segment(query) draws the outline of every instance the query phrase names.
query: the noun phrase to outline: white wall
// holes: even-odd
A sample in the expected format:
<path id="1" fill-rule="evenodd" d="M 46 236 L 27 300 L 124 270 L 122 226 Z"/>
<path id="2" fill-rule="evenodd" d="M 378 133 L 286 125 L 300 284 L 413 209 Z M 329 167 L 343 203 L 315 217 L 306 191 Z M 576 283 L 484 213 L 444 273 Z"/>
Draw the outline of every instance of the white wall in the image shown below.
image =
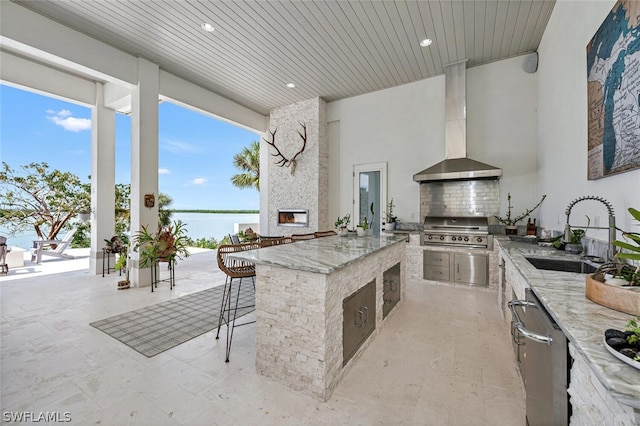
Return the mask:
<path id="1" fill-rule="evenodd" d="M 511 192 L 513 209 L 511 213 L 518 215 L 537 204 L 540 198 L 537 186 L 537 74 L 526 73 L 522 68 L 523 56 L 468 69 L 467 75 L 467 157 L 499 167 L 503 170 L 503 175 L 500 179 L 500 215 L 504 216 L 507 211 L 507 194 Z"/>
<path id="2" fill-rule="evenodd" d="M 330 202 L 330 217 L 336 217 L 351 211 L 353 164 L 388 161 L 388 199 L 393 198 L 399 220 L 406 222 L 421 222 L 419 215 L 419 184 L 412 180 L 414 174 L 444 159 L 444 75 L 373 93 L 334 102 L 328 104 L 328 121 L 339 121 L 339 131 L 330 132 L 330 186 L 332 190 Z M 513 197 L 514 213 L 535 205 L 539 199 L 536 187 L 536 74 L 526 74 L 521 67 L 523 58 L 519 57 L 469 69 L 467 73 L 467 154 L 475 159 L 504 169 L 500 182 L 502 207 L 501 212 L 506 210 L 506 194 L 510 191 Z M 339 188 L 339 194 L 335 194 L 335 188 Z"/>
<path id="3" fill-rule="evenodd" d="M 330 136 L 330 188 L 339 188 L 339 193 L 331 192 L 329 217 L 334 219 L 352 211 L 353 189 L 352 173 L 354 164 L 388 162 L 388 199 L 394 198 L 394 212 L 401 221 L 419 221 L 419 184 L 411 180 L 414 174 L 444 158 L 444 75 L 433 78 L 327 104 L 327 117 L 329 122 L 339 121 L 339 129 L 334 129 Z"/>
<path id="4" fill-rule="evenodd" d="M 597 195 L 603 197 L 613 204 L 619 228 L 632 230 L 631 218 L 627 211 L 629 207 L 640 208 L 640 170 L 631 171 L 592 181 L 587 181 L 587 89 L 586 46 L 616 2 L 611 1 L 583 2 L 560 1 L 556 4 L 539 48 L 540 60 L 538 73 L 539 85 L 538 91 L 539 105 L 538 131 L 539 135 L 538 149 L 539 167 L 538 180 L 539 192 L 549 194 L 541 209 L 541 225 L 554 229 L 562 229 L 566 220 L 565 209 L 572 200 L 583 195 Z M 578 204 L 572 211 L 571 224 L 586 224 L 585 214 L 589 215 L 593 226 L 606 226 L 607 220 L 605 207 L 596 202 L 589 201 Z M 607 239 L 606 231 L 589 230 L 586 236 L 603 240 Z"/>

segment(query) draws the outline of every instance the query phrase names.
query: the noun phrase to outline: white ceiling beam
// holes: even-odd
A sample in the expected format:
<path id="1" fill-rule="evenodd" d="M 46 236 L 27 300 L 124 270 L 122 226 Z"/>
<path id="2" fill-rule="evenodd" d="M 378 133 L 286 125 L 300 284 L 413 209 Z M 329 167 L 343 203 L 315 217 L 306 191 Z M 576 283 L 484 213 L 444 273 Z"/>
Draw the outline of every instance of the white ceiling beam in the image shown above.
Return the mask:
<path id="1" fill-rule="evenodd" d="M 0 32 L 4 38 L 17 42 L 11 48 L 19 48 L 25 45 L 29 50 L 20 53 L 27 55 L 37 55 L 41 58 L 52 61 L 57 65 L 67 68 L 75 69 L 81 74 L 90 73 L 97 79 L 107 81 L 115 79 L 132 84 L 136 84 L 137 72 L 137 62 L 136 58 L 115 48 L 76 31 L 16 4 L 3 0 L 0 4 Z"/>
<path id="2" fill-rule="evenodd" d="M 95 83 L 91 81 L 56 69 L 13 54 L 6 51 L 0 51 L 0 80 L 8 84 L 49 96 L 53 96 L 63 100 L 90 106 L 95 105 Z"/>
<path id="3" fill-rule="evenodd" d="M 167 72 L 160 70 L 159 90 L 163 98 L 169 99 L 187 108 L 198 110 L 202 112 L 208 113 L 214 117 L 240 126 L 252 131 L 262 133 L 266 131 L 268 122 L 267 117 L 228 99 L 222 96 L 206 90 L 201 87 Z"/>

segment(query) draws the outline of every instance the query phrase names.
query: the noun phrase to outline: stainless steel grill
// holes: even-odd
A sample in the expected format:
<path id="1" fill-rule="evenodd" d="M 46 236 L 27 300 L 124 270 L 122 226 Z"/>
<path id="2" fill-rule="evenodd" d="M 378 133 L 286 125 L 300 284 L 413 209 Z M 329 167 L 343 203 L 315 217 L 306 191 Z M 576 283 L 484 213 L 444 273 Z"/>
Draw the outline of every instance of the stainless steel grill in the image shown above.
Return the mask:
<path id="1" fill-rule="evenodd" d="M 455 217 L 433 216 L 425 216 L 424 229 L 421 240 L 421 245 L 455 246 L 473 248 L 481 248 L 486 249 L 491 247 L 492 238 L 488 233 L 488 218 L 480 216 L 465 216 Z"/>

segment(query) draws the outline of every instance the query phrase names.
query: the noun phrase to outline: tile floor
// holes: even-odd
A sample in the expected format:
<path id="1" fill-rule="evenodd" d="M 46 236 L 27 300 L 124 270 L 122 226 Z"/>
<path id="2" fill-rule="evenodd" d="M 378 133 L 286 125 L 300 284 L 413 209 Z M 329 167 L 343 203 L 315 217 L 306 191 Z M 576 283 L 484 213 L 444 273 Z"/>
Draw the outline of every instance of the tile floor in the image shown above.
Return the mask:
<path id="1" fill-rule="evenodd" d="M 264 425 L 524 425 L 524 396 L 507 337 L 503 331 L 494 293 L 443 286 L 428 286 L 415 282 L 407 283 L 407 299 L 391 314 L 376 339 L 363 354 L 325 404 L 292 391 L 254 372 L 254 326 L 236 328 L 230 363 L 224 363 L 225 340 L 215 340 L 215 331 L 205 334 L 149 359 L 90 326 L 90 322 L 221 284 L 225 278 L 217 269 L 214 252 L 200 252 L 177 264 L 177 286 L 172 292 L 165 286 L 150 294 L 149 288 L 116 290 L 117 275 L 93 276 L 85 270 L 45 274 L 61 262 L 75 262 L 87 269 L 89 260 L 55 261 L 11 277 L 0 277 L 1 314 L 0 367 L 2 424 L 8 423 L 10 413 L 58 413 L 63 418 L 67 412 L 73 425 Z"/>

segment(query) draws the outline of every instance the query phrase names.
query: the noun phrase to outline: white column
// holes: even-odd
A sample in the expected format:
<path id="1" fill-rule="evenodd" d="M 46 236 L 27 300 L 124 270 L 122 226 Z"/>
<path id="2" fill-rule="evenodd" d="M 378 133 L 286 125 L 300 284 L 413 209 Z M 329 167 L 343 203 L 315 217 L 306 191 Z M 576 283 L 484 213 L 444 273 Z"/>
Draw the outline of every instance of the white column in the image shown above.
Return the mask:
<path id="1" fill-rule="evenodd" d="M 109 239 L 114 235 L 115 223 L 115 118 L 115 111 L 104 106 L 104 85 L 96 82 L 96 100 L 92 112 L 91 185 L 91 236 L 90 271 L 95 274 L 102 274 L 102 249 L 105 245 L 104 240 Z"/>
<path id="2" fill-rule="evenodd" d="M 156 231 L 158 224 L 158 119 L 159 80 L 159 66 L 142 58 L 138 58 L 138 81 L 132 95 L 131 128 L 131 232 L 133 237 L 144 225 L 151 231 Z M 130 273 L 131 284 L 138 287 L 151 285 L 150 268 L 139 269 L 138 254 L 133 252 Z M 153 207 L 145 207 L 144 200 L 145 194 L 153 195 L 155 200 Z"/>

